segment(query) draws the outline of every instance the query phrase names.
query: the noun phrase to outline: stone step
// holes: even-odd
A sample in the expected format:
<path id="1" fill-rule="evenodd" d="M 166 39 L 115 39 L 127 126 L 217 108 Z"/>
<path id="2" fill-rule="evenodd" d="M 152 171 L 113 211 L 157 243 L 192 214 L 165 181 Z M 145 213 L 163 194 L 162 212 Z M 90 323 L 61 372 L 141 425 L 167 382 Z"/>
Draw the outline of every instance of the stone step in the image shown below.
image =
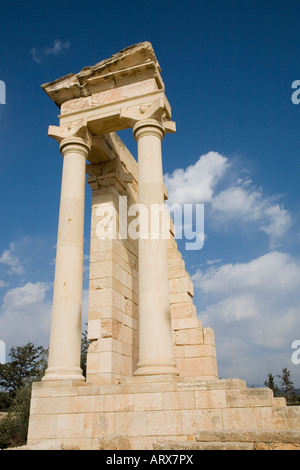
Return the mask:
<path id="1" fill-rule="evenodd" d="M 254 443 L 234 442 L 201 442 L 189 441 L 181 442 L 173 441 L 164 442 L 158 443 L 153 445 L 154 450 L 215 450 L 254 450 Z"/>
<path id="2" fill-rule="evenodd" d="M 195 434 L 195 441 L 160 441 L 153 446 L 155 450 L 300 450 L 300 430 L 280 430 L 276 431 L 260 430 L 246 430 L 242 431 L 236 430 L 217 430 L 215 431 L 201 431 Z"/>
<path id="3" fill-rule="evenodd" d="M 300 430 L 215 430 L 211 431 L 200 431 L 194 435 L 197 442 L 202 442 L 218 441 L 245 442 L 283 442 L 300 443 Z"/>

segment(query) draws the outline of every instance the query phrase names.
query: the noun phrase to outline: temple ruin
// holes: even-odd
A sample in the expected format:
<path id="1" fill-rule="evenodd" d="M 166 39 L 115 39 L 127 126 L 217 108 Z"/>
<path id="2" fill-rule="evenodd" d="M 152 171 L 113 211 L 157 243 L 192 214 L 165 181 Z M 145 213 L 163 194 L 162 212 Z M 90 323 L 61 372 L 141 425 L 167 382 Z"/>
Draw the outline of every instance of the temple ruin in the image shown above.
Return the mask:
<path id="1" fill-rule="evenodd" d="M 193 303 L 193 286 L 176 242 L 172 222 L 168 227 L 168 237 L 162 236 L 167 215 L 162 216 L 156 232 L 152 232 L 149 216 L 153 203 L 162 206 L 168 197 L 163 181 L 161 142 L 167 133 L 175 133 L 175 124 L 171 119 L 171 108 L 166 96 L 160 66 L 150 43 L 144 42 L 125 49 L 91 67 L 85 67 L 77 74 L 72 73 L 41 87 L 60 109 L 59 126 L 49 126 L 49 135 L 58 141 L 63 159 L 63 166 L 48 368 L 41 382 L 33 383 L 28 438 L 28 447 L 43 442 L 61 443 L 64 449 L 160 449 L 257 448 L 257 442 L 264 448 L 300 448 L 300 407 L 287 407 L 284 398 L 275 398 L 269 388 L 248 388 L 242 379 L 218 379 L 214 331 L 208 326 L 202 326 Z M 87 372 L 84 378 L 80 365 L 85 190 L 86 179 L 92 192 L 90 247 L 90 263 Z M 130 211 L 137 203 L 145 207 L 145 233 L 139 237 L 130 237 Z M 116 132 L 130 128 L 137 145 L 138 161 L 133 157 Z"/>

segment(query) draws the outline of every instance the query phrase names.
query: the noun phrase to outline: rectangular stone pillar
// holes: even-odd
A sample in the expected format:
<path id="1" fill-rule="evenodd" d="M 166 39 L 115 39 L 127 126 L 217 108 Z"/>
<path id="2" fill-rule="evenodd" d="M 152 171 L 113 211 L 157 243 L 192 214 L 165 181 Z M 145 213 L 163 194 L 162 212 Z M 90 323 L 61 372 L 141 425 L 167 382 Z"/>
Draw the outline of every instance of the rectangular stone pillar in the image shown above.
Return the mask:
<path id="1" fill-rule="evenodd" d="M 122 383 L 133 374 L 138 358 L 138 263 L 137 240 L 126 239 L 128 205 L 136 201 L 137 196 L 134 184 L 130 184 L 128 191 L 124 192 L 123 184 L 116 168 L 107 176 L 107 169 L 112 166 L 111 162 L 103 164 L 98 176 L 90 177 L 88 181 L 92 189 L 91 243 L 90 250 L 90 274 L 88 328 L 88 338 L 91 342 L 89 347 L 87 359 L 87 381 L 96 384 L 109 384 Z M 103 172 L 106 176 L 102 180 Z"/>

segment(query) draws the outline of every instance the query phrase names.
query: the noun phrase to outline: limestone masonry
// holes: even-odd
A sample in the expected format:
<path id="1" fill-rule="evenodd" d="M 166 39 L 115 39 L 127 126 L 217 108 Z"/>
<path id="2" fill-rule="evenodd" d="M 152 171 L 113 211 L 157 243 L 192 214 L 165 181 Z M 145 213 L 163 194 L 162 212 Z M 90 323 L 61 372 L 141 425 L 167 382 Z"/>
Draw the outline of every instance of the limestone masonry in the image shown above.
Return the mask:
<path id="1" fill-rule="evenodd" d="M 171 109 L 165 93 L 160 67 L 150 43 L 144 42 L 128 48 L 97 64 L 43 85 L 44 90 L 60 109 L 59 126 L 49 126 L 49 135 L 58 141 L 63 158 L 63 166 L 48 368 L 41 382 L 33 384 L 27 448 L 72 449 L 253 449 L 300 449 L 300 407 L 287 407 L 284 398 L 275 398 L 269 388 L 248 389 L 244 381 L 237 379 L 218 379 L 214 332 L 198 320 L 193 300 L 193 286 L 176 243 L 172 223 L 169 237 L 163 237 L 165 218 L 160 224 L 154 237 L 150 223 L 144 237 L 127 237 L 130 220 L 121 216 L 137 203 L 147 209 L 141 217 L 148 218 L 153 204 L 163 205 L 168 196 L 163 181 L 161 142 L 166 133 L 175 133 L 175 123 L 171 121 Z M 83 377 L 80 364 L 85 184 L 86 176 L 92 193 L 90 248 L 90 276 L 89 293 L 87 375 Z M 138 151 L 138 163 L 115 132 L 131 127 Z"/>

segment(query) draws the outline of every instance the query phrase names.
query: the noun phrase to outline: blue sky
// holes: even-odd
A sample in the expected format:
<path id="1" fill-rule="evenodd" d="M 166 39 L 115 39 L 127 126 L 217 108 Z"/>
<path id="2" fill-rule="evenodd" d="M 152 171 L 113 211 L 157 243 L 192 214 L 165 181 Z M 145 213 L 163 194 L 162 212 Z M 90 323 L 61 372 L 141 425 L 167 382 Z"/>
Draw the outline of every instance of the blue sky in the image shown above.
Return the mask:
<path id="1" fill-rule="evenodd" d="M 0 104 L 1 203 L 0 208 L 0 339 L 9 347 L 31 341 L 48 346 L 62 162 L 57 143 L 47 136 L 48 125 L 58 125 L 59 110 L 41 89 L 41 84 L 94 64 L 128 46 L 146 40 L 151 42 L 162 69 L 162 74 L 177 130 L 176 135 L 167 135 L 163 142 L 163 162 L 166 181 L 172 202 L 182 193 L 188 202 L 205 204 L 205 245 L 200 251 L 185 251 L 183 242 L 178 243 L 194 282 L 197 311 L 204 325 L 215 329 L 220 377 L 241 377 L 251 384 L 262 384 L 269 372 L 279 374 L 284 366 L 291 370 L 295 385 L 300 386 L 300 365 L 291 364 L 292 342 L 300 338 L 299 315 L 300 310 L 299 151 L 300 107 L 291 102 L 293 80 L 300 79 L 299 48 L 300 3 L 296 1 L 270 0 L 153 1 L 145 3 L 136 1 L 94 2 L 54 2 L 1 2 L 0 79 L 6 83 L 6 105 Z M 90 214 L 90 190 L 86 189 L 86 231 L 84 289 L 84 313 L 87 309 L 88 265 L 88 245 Z M 124 136 L 132 152 L 136 155 L 135 143 L 126 132 Z"/>

